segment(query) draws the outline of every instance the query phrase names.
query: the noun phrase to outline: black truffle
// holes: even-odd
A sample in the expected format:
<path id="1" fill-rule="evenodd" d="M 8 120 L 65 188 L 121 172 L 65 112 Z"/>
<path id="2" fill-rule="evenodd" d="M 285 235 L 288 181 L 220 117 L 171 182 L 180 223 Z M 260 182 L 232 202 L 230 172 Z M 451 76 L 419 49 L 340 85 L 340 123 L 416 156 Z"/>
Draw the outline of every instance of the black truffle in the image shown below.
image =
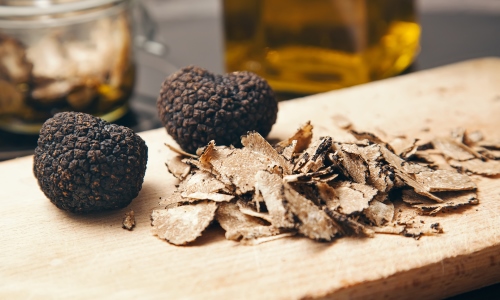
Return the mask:
<path id="1" fill-rule="evenodd" d="M 230 73 L 223 75 L 215 75 L 202 68 L 194 66 L 190 66 L 182 69 L 168 77 L 164 80 L 157 102 L 159 116 L 168 133 L 172 136 L 183 150 L 193 153 L 200 147 L 206 146 L 212 139 L 219 145 L 239 145 L 241 136 L 250 131 L 256 131 L 263 136 L 267 136 L 276 120 L 278 108 L 277 101 L 271 88 L 264 79 L 253 73 L 244 71 Z"/>
<path id="2" fill-rule="evenodd" d="M 72 212 L 79 213 L 121 208 L 127 206 L 138 194 L 142 187 L 147 161 L 147 147 L 144 141 L 129 128 L 108 123 L 102 119 L 83 113 L 65 112 L 56 114 L 53 118 L 47 120 L 42 126 L 34 156 L 34 174 L 42 191 L 60 209 Z"/>

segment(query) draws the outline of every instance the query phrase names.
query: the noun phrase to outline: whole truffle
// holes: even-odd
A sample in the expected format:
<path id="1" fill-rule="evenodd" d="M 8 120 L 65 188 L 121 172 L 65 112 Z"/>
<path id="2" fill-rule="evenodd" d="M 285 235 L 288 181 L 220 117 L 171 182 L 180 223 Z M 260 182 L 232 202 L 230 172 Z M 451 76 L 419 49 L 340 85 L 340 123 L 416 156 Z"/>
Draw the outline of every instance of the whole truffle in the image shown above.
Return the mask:
<path id="1" fill-rule="evenodd" d="M 194 154 L 199 147 L 206 146 L 212 139 L 219 145 L 239 145 L 241 136 L 250 131 L 256 131 L 263 136 L 267 136 L 276 120 L 278 108 L 277 101 L 272 90 L 266 81 L 254 73 L 244 71 L 219 75 L 213 74 L 202 68 L 194 66 L 190 66 L 182 69 L 168 77 L 164 80 L 157 102 L 159 116 L 168 133 L 172 136 L 183 150 Z"/>
<path id="2" fill-rule="evenodd" d="M 144 141 L 129 128 L 108 123 L 102 119 L 83 113 L 66 112 L 57 114 L 52 118 L 47 120 L 42 126 L 34 156 L 34 174 L 37 179 L 41 189 L 54 205 L 63 210 L 80 213 L 121 208 L 127 206 L 138 194 L 142 187 L 147 161 L 147 147 Z"/>

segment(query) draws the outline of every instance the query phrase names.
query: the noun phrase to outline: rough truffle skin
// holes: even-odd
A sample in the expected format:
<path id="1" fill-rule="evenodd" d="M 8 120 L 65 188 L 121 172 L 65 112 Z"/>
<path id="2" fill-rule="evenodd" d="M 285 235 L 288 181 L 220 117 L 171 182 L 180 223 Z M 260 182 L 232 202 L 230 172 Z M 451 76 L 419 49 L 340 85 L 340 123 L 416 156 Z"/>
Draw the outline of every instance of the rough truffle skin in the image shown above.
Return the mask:
<path id="1" fill-rule="evenodd" d="M 270 131 L 277 118 L 278 104 L 273 92 L 267 82 L 256 74 L 246 71 L 229 73 L 224 75 L 216 75 L 202 68 L 194 66 L 188 66 L 166 78 L 162 85 L 157 104 L 160 119 L 168 132 L 176 141 L 183 150 L 194 154 L 199 147 L 206 146 L 212 139 L 219 145 L 239 145 L 241 136 L 250 131 L 256 131 L 265 137 Z"/>
<path id="2" fill-rule="evenodd" d="M 54 205 L 63 210 L 76 213 L 82 213 L 121 208 L 127 206 L 138 194 L 141 189 L 146 168 L 147 158 L 147 147 L 144 141 L 129 128 L 108 123 L 102 119 L 83 113 L 66 112 L 57 114 L 52 118 L 47 120 L 42 126 L 34 156 L 34 174 L 37 179 L 41 189 Z"/>

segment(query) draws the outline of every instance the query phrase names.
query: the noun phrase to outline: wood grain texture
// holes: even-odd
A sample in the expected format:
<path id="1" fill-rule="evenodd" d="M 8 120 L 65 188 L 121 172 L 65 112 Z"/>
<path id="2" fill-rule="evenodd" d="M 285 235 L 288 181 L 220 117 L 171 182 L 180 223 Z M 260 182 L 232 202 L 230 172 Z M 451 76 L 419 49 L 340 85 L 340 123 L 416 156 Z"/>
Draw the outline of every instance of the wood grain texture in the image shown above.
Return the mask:
<path id="1" fill-rule="evenodd" d="M 304 238 L 287 238 L 255 246 L 244 246 L 225 240 L 223 232 L 219 227 L 210 228 L 194 245 L 176 248 L 150 234 L 150 212 L 158 206 L 159 197 L 167 196 L 177 182 L 168 172 L 164 164 L 168 156 L 173 155 L 162 143 L 172 141 L 163 129 L 141 133 L 148 145 L 150 157 L 143 190 L 128 208 L 119 211 L 83 216 L 65 213 L 50 203 L 39 189 L 32 173 L 32 157 L 26 157 L 0 163 L 0 201 L 2 214 L 0 218 L 0 299 L 47 298 L 169 299 L 247 299 L 358 298 L 369 299 L 440 298 L 463 292 L 500 281 L 500 179 L 473 177 L 479 188 L 480 205 L 437 216 L 431 219 L 442 224 L 446 233 L 436 236 L 427 236 L 417 240 L 400 236 L 382 235 L 364 239 L 344 238 L 331 243 L 317 243 Z M 286 138 L 309 119 L 313 122 L 315 136 L 328 134 L 342 139 L 345 134 L 335 126 L 332 116 L 339 113 L 350 119 L 358 130 L 377 130 L 392 134 L 403 133 L 410 136 L 446 135 L 453 127 L 480 129 L 488 137 L 499 138 L 500 92 L 500 59 L 491 58 L 471 61 L 360 86 L 281 103 L 278 119 L 269 139 Z M 120 227 L 125 212 L 131 208 L 135 211 L 137 226 L 131 233 Z"/>

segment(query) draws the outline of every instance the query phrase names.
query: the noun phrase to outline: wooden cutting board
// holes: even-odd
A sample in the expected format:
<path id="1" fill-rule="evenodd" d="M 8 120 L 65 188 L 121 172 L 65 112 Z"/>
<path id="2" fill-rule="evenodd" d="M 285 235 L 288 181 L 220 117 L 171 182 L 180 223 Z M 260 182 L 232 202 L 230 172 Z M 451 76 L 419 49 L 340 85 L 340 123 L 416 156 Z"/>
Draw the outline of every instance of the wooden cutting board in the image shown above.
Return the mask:
<path id="1" fill-rule="evenodd" d="M 331 243 L 319 243 L 303 238 L 287 238 L 254 246 L 243 246 L 225 239 L 223 231 L 215 225 L 191 246 L 181 247 L 173 246 L 152 235 L 149 217 L 152 210 L 158 207 L 159 197 L 167 196 L 174 188 L 175 181 L 163 164 L 172 153 L 162 144 L 172 141 L 163 129 L 141 133 L 149 147 L 149 161 L 143 190 L 128 208 L 118 211 L 86 216 L 75 216 L 59 210 L 44 197 L 32 174 L 32 157 L 26 157 L 0 163 L 0 299 L 48 298 L 173 299 L 272 299 L 361 298 L 365 299 L 440 298 L 500 282 L 500 178 L 473 177 L 479 187 L 480 205 L 434 217 L 445 229 L 445 234 L 424 237 L 419 240 L 397 236 L 379 234 L 372 238 L 344 238 Z M 281 139 L 289 136 L 302 124 L 311 119 L 316 135 L 342 135 L 332 116 L 341 115 L 350 119 L 357 129 L 383 131 L 387 134 L 405 134 L 409 136 L 446 135 L 454 128 L 480 129 L 487 137 L 500 138 L 500 59 L 489 58 L 471 61 L 378 82 L 281 103 L 278 120 L 270 135 L 270 139 Z M 131 233 L 121 228 L 122 215 L 129 209 L 135 210 L 137 225 Z"/>

